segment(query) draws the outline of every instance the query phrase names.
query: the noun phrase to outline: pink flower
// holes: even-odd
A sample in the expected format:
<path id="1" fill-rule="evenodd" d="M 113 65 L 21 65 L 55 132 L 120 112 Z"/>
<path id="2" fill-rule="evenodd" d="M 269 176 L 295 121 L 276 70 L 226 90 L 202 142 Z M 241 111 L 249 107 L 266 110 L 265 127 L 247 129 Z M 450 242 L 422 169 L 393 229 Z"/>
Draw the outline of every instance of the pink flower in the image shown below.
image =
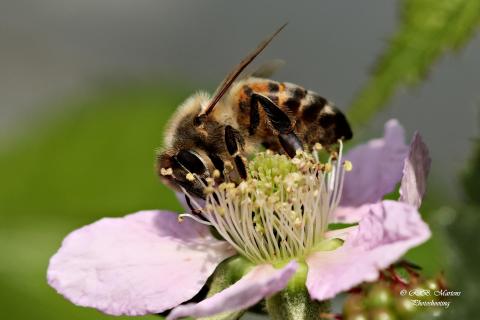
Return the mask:
<path id="1" fill-rule="evenodd" d="M 384 137 L 352 149 L 346 156 L 356 168 L 346 176 L 343 187 L 343 196 L 340 200 L 341 183 L 333 183 L 333 194 L 325 193 L 341 202 L 338 209 L 334 200 L 328 209 L 333 211 L 328 220 L 345 221 L 358 221 L 358 226 L 322 233 L 322 240 L 341 239 L 345 241 L 341 247 L 318 251 L 318 243 L 297 257 L 293 252 L 296 247 L 284 248 L 286 256 L 293 256 L 288 263 L 277 269 L 269 261 L 270 249 L 264 247 L 254 251 L 252 239 L 242 239 L 240 228 L 228 226 L 228 221 L 223 225 L 214 216 L 212 221 L 229 242 L 215 239 L 210 233 L 208 227 L 189 219 L 179 223 L 177 213 L 162 211 L 142 211 L 120 218 L 105 218 L 72 232 L 64 240 L 60 249 L 51 259 L 48 269 L 48 283 L 76 305 L 96 308 L 111 315 L 141 315 L 161 312 L 174 308 L 167 319 L 175 319 L 186 316 L 201 317 L 228 311 L 245 309 L 285 288 L 301 262 L 308 265 L 306 286 L 312 299 L 326 300 L 363 282 L 376 280 L 380 270 L 389 266 L 413 247 L 422 243 L 430 237 L 429 227 L 422 221 L 417 209 L 425 192 L 425 184 L 430 164 L 427 148 L 417 133 L 408 148 L 403 142 L 403 129 L 394 119 L 386 124 Z M 220 263 L 238 252 L 246 253 L 256 264 L 245 276 L 226 289 L 198 303 L 181 304 L 196 296 Z M 381 200 L 385 194 L 392 192 L 400 180 L 400 201 Z M 224 231 L 239 230 L 236 235 Z M 244 225 L 244 231 L 252 232 Z"/>

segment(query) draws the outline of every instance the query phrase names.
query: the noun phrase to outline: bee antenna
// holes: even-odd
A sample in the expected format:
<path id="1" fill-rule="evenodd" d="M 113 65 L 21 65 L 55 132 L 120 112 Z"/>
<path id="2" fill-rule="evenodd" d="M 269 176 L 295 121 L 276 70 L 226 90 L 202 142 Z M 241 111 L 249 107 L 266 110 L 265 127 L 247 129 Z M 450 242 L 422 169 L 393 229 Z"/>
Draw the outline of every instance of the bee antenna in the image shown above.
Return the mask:
<path id="1" fill-rule="evenodd" d="M 258 45 L 256 49 L 249 54 L 231 71 L 218 88 L 213 98 L 203 114 L 201 114 L 195 118 L 194 122 L 197 126 L 201 124 L 212 111 L 218 102 L 231 86 L 245 68 L 258 56 L 281 31 L 285 28 L 288 23 L 289 22 L 285 23 L 279 28 L 270 36 L 264 40 Z"/>

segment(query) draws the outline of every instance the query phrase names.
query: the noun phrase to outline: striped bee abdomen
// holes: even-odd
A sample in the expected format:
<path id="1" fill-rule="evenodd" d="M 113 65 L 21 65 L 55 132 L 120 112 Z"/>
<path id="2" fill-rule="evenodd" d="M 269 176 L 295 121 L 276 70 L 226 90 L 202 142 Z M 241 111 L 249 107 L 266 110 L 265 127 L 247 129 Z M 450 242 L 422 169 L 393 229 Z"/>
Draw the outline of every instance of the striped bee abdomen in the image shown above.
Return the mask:
<path id="1" fill-rule="evenodd" d="M 349 140 L 352 136 L 351 129 L 343 113 L 326 99 L 314 92 L 292 83 L 275 81 L 267 79 L 249 78 L 237 83 L 235 95 L 236 104 L 241 108 L 237 114 L 239 126 L 245 128 L 249 128 L 249 134 L 254 135 L 262 141 L 264 145 L 275 150 L 279 147 L 274 138 L 272 130 L 268 123 L 268 119 L 261 108 L 254 112 L 251 107 L 251 94 L 256 93 L 266 96 L 288 115 L 295 124 L 294 129 L 305 145 L 312 146 L 318 142 L 325 145 L 335 144 L 339 139 Z"/>

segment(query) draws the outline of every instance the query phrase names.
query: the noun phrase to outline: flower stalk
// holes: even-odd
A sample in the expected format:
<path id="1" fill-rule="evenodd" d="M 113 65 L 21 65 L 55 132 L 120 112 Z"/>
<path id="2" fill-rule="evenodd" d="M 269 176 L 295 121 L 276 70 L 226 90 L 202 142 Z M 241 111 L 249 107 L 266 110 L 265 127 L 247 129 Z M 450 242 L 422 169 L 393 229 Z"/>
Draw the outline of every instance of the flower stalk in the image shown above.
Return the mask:
<path id="1" fill-rule="evenodd" d="M 330 312 L 330 301 L 318 301 L 312 300 L 305 286 L 305 283 L 308 269 L 306 264 L 300 263 L 295 275 L 290 280 L 288 284 L 284 289 L 272 296 L 266 299 L 266 307 L 269 315 L 272 320 L 316 320 L 321 319 L 321 315 Z"/>
<path id="2" fill-rule="evenodd" d="M 287 288 L 269 298 L 266 299 L 266 304 L 269 315 L 272 320 L 317 320 L 322 319 L 322 314 L 328 314 L 330 311 L 330 301 L 319 301 L 311 300 L 308 292 L 305 288 L 294 291 L 287 287 Z"/>

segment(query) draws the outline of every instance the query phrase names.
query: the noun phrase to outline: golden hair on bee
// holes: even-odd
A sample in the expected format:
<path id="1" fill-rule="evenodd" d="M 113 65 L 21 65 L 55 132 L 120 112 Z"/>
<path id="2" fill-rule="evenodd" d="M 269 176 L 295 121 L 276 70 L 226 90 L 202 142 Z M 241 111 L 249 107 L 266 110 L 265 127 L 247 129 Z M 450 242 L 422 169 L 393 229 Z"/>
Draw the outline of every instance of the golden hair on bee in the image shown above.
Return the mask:
<path id="1" fill-rule="evenodd" d="M 164 136 L 164 148 L 171 148 L 173 144 L 173 140 L 175 136 L 175 132 L 179 125 L 182 120 L 193 114 L 197 115 L 201 112 L 206 108 L 210 98 L 210 94 L 204 91 L 200 91 L 188 97 L 176 110 L 166 125 Z"/>

